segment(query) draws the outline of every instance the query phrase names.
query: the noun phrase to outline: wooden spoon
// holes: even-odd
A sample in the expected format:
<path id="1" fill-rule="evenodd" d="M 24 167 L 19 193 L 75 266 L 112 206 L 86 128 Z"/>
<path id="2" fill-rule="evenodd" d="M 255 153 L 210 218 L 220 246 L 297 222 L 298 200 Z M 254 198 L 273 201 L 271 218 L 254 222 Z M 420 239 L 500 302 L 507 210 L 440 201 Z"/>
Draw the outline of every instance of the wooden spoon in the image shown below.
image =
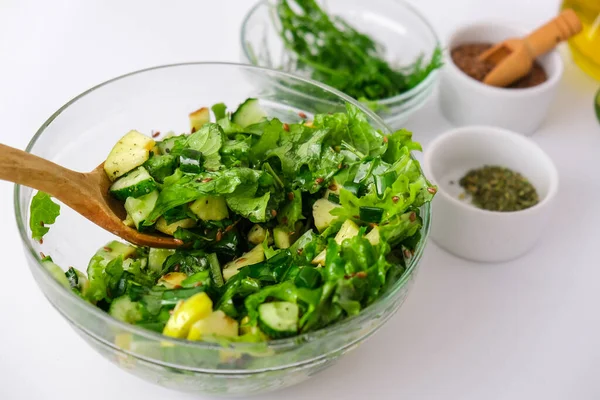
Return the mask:
<path id="1" fill-rule="evenodd" d="M 141 246 L 146 246 L 158 248 L 175 248 L 180 246 L 184 243 L 176 238 L 153 234 L 141 233 L 122 222 L 126 215 L 123 204 L 109 195 L 109 188 L 111 183 L 104 170 L 102 164 L 89 173 L 82 173 L 73 171 L 29 153 L 4 145 L 0 143 L 0 179 L 23 185 L 48 193 L 97 225 L 129 242 Z"/>
<path id="2" fill-rule="evenodd" d="M 551 50 L 562 41 L 566 40 L 578 33 L 582 30 L 582 24 L 575 12 L 570 9 L 566 9 L 556 17 L 524 38 L 511 38 L 494 46 L 479 56 L 480 61 L 492 63 L 496 66 L 484 78 L 483 82 L 489 85 L 500 87 L 506 87 L 531 71 L 534 60 L 539 56 Z"/>

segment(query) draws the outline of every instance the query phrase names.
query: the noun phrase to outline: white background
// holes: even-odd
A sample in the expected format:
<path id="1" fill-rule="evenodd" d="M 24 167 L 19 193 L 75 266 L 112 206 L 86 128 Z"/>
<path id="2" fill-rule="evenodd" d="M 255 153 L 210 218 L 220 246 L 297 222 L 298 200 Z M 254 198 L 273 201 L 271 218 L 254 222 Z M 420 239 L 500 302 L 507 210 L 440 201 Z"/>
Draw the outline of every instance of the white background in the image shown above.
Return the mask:
<path id="1" fill-rule="evenodd" d="M 479 265 L 454 258 L 430 242 L 413 292 L 396 316 L 374 337 L 330 369 L 303 384 L 262 398 L 269 399 L 339 398 L 382 399 L 600 399 L 600 235 L 600 125 L 593 120 L 592 95 L 599 85 L 574 67 L 563 50 L 567 64 L 560 91 L 545 124 L 534 137 L 556 162 L 561 180 L 556 215 L 537 248 L 519 260 L 499 265 Z M 71 97 L 98 83 L 127 72 L 159 64 L 205 60 L 239 61 L 239 24 L 254 1 L 230 0 L 148 1 L 50 1 L 0 0 L 0 142 L 23 149 L 42 122 Z M 25 264 L 12 210 L 12 184 L 0 182 L 0 237 L 2 252 L 0 303 L 0 399 L 190 399 L 194 396 L 173 392 L 145 382 L 123 372 L 95 353 L 70 329 L 39 292 Z M 551 0 L 412 0 L 429 17 L 443 39 L 458 24 L 484 18 L 502 18 L 531 28 L 556 13 L 559 2 Z M 425 144 L 450 126 L 441 116 L 434 98 L 405 125 Z"/>

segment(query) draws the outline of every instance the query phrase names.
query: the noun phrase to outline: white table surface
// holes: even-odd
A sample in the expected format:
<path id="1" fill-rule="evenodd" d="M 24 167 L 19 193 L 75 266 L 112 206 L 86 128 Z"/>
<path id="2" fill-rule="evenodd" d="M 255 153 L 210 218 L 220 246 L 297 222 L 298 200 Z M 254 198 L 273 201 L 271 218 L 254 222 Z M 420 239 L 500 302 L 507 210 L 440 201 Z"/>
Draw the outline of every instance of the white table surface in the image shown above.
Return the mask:
<path id="1" fill-rule="evenodd" d="M 600 126 L 593 117 L 592 97 L 599 84 L 581 73 L 569 60 L 559 94 L 546 123 L 533 138 L 555 161 L 561 178 L 556 215 L 536 249 L 520 259 L 506 264 L 478 265 L 453 257 L 430 242 L 415 286 L 404 306 L 380 332 L 333 367 L 301 385 L 260 398 L 293 400 L 309 398 L 362 399 L 600 399 L 600 240 Z M 70 98 L 95 84 L 127 72 L 154 65 L 195 60 L 239 61 L 239 26 L 253 0 L 124 1 L 51 1 L 1 0 L 0 5 L 0 142 L 23 149 L 43 121 Z M 94 352 L 72 331 L 41 294 L 26 267 L 12 211 L 12 184 L 0 181 L 0 237 L 3 255 L 0 298 L 0 399 L 190 399 L 194 397 L 164 389 L 124 373 Z M 484 18 L 502 18 L 530 27 L 556 13 L 557 0 L 452 0 L 412 0 L 428 16 L 443 38 L 458 24 Z M 406 124 L 424 144 L 450 126 L 440 114 L 434 98 Z"/>

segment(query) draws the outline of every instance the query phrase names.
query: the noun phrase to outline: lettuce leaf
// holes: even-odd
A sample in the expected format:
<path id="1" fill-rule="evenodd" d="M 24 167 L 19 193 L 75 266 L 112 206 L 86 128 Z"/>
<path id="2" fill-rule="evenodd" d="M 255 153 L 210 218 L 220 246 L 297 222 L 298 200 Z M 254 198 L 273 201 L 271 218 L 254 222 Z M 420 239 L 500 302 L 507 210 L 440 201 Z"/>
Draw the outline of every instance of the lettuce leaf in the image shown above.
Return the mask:
<path id="1" fill-rule="evenodd" d="M 45 234 L 48 233 L 49 229 L 48 225 L 53 224 L 60 213 L 60 206 L 52 201 L 51 197 L 46 193 L 38 191 L 35 196 L 33 196 L 30 208 L 30 227 L 32 234 L 32 238 L 35 240 L 40 241 Z"/>
<path id="2" fill-rule="evenodd" d="M 168 210 L 195 200 L 205 195 L 224 195 L 234 193 L 239 187 L 243 186 L 248 194 L 248 188 L 254 187 L 254 192 L 250 193 L 250 196 L 254 195 L 260 178 L 264 175 L 264 172 L 242 167 L 243 168 L 232 168 L 215 172 L 207 172 L 199 174 L 186 174 L 178 170 L 171 176 L 165 179 L 164 183 L 155 207 L 145 222 L 146 225 L 151 225 L 162 215 Z"/>
<path id="3" fill-rule="evenodd" d="M 206 123 L 198 131 L 188 136 L 186 140 L 177 142 L 171 151 L 171 155 L 179 155 L 184 148 L 190 148 L 201 152 L 204 158 L 204 167 L 210 171 L 215 171 L 219 169 L 221 165 L 220 160 L 221 159 L 219 151 L 224 141 L 224 132 L 220 125 L 213 123 Z"/>
<path id="4" fill-rule="evenodd" d="M 270 193 L 268 192 L 263 195 L 258 197 L 249 196 L 243 193 L 235 193 L 226 197 L 226 201 L 228 206 L 231 210 L 254 223 L 265 222 L 271 219 L 272 215 L 267 212 L 270 197 Z"/>

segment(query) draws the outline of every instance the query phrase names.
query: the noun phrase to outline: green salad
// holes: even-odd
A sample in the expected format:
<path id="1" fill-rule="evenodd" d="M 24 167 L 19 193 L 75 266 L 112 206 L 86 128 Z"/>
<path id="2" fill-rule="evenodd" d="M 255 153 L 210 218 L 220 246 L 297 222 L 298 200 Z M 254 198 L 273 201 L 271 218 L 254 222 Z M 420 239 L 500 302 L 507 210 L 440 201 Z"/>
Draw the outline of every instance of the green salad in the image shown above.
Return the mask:
<path id="1" fill-rule="evenodd" d="M 422 224 L 420 209 L 437 191 L 422 174 L 418 162 L 411 157 L 410 150 L 421 150 L 405 129 L 386 136 L 371 126 L 363 112 L 347 103 L 346 112 L 315 115 L 310 119 L 301 112 L 294 121 L 283 122 L 276 118 L 269 118 L 256 99 L 248 99 L 232 113 L 222 103 L 190 113 L 191 134 L 168 134 L 161 140 L 132 130 L 121 138 L 109 154 L 103 167 L 113 183 L 109 192 L 123 203 L 128 217 L 122 222 L 143 232 L 158 231 L 182 240 L 186 245 L 176 250 L 139 247 L 116 241 L 103 245 L 91 259 L 85 273 L 72 267 L 65 272 L 46 256 L 42 262 L 61 284 L 115 318 L 171 337 L 201 340 L 261 341 L 289 337 L 322 328 L 359 313 L 402 276 L 419 241 Z M 37 193 L 31 205 L 32 236 L 40 240 L 58 214 L 58 208 L 45 193 Z"/>

